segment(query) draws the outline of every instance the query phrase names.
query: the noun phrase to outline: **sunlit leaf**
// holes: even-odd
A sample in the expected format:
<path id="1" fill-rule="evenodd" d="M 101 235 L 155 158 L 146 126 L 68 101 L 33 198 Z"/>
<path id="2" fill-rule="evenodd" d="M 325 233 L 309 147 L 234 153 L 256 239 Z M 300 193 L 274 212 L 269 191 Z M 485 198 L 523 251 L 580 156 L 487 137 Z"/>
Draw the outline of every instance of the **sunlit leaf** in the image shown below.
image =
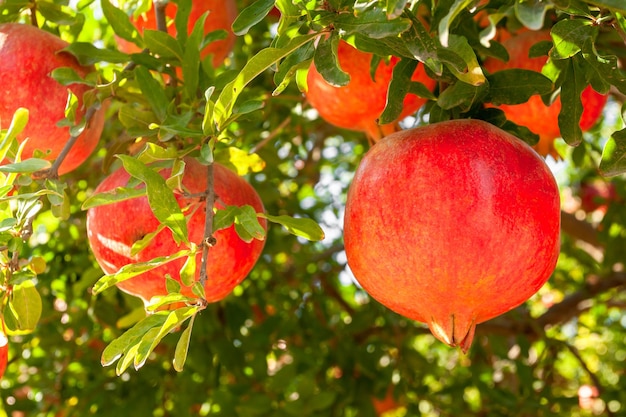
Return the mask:
<path id="1" fill-rule="evenodd" d="M 98 294 L 114 286 L 118 283 L 134 277 L 138 275 L 156 268 L 164 264 L 183 257 L 189 255 L 189 250 L 182 250 L 171 255 L 155 258 L 149 261 L 129 264 L 122 267 L 119 271 L 114 274 L 104 276 L 96 282 L 93 288 L 93 293 Z"/>
<path id="2" fill-rule="evenodd" d="M 187 226 L 185 218 L 172 192 L 167 186 L 165 179 L 155 171 L 132 157 L 125 155 L 117 155 L 122 161 L 126 170 L 129 174 L 145 183 L 148 200 L 151 209 L 157 219 L 171 230 L 176 241 L 188 242 Z"/>
<path id="3" fill-rule="evenodd" d="M 290 233 L 311 241 L 319 241 L 324 239 L 325 235 L 323 230 L 318 223 L 311 219 L 307 218 L 299 218 L 282 215 L 277 216 L 261 213 L 257 215 L 266 219 L 272 222 L 280 224 L 287 229 Z"/>
<path id="4" fill-rule="evenodd" d="M 626 172 L 626 129 L 614 132 L 607 141 L 602 152 L 602 157 L 599 168 L 603 175 L 608 177 L 622 174 Z"/>

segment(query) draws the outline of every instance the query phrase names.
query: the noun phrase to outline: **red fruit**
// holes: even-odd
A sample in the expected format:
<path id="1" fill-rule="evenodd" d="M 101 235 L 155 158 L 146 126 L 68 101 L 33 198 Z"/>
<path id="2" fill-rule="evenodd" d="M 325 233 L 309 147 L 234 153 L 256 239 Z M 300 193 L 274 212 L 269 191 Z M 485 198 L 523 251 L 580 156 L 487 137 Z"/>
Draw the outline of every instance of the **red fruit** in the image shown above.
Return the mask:
<path id="1" fill-rule="evenodd" d="M 157 235 L 148 246 L 134 256 L 129 255 L 133 243 L 158 228 L 159 223 L 152 213 L 146 197 L 141 197 L 89 209 L 87 215 L 87 228 L 89 242 L 95 257 L 105 273 L 110 274 L 117 272 L 122 266 L 132 263 L 147 261 L 157 257 L 173 254 L 184 248 L 175 244 L 170 230 L 166 228 Z M 223 299 L 244 279 L 254 266 L 263 249 L 264 242 L 256 239 L 247 244 L 238 236 L 233 226 L 213 233 L 218 243 L 210 249 L 206 272 L 208 277 L 205 287 L 207 301 L 212 302 Z M 215 207 L 251 205 L 257 212 L 264 212 L 263 205 L 257 193 L 245 180 L 223 166 L 214 164 L 214 188 L 217 198 Z M 140 297 L 147 303 L 154 296 L 167 294 L 165 275 L 169 275 L 180 282 L 179 272 L 185 260 L 181 258 L 118 284 L 118 288 L 130 294 Z M 188 228 L 190 241 L 200 244 L 204 238 L 205 202 L 199 199 L 178 194 L 176 197 L 181 208 L 189 207 Z M 188 159 L 182 183 L 191 195 L 205 192 L 207 184 L 206 167 L 192 159 Z M 96 188 L 95 192 L 105 192 L 127 184 L 130 176 L 124 169 L 119 169 L 110 175 Z M 198 279 L 202 256 L 198 253 L 196 279 Z M 181 292 L 186 295 L 193 296 L 191 288 L 183 286 Z M 171 171 L 163 170 L 160 175 L 167 177 Z M 262 226 L 266 227 L 265 219 L 260 219 Z"/>
<path id="2" fill-rule="evenodd" d="M 452 120 L 394 133 L 381 140 L 368 151 L 357 170 L 347 197 L 344 230 L 345 247 L 348 263 L 357 280 L 372 297 L 394 311 L 411 319 L 427 323 L 433 334 L 442 341 L 467 351 L 471 345 L 476 325 L 511 310 L 532 296 L 549 278 L 555 266 L 559 252 L 560 221 L 559 192 L 554 177 L 542 158 L 522 141 L 492 125 L 479 120 Z"/>
<path id="3" fill-rule="evenodd" d="M 81 66 L 70 53 L 59 52 L 69 44 L 54 35 L 31 25 L 12 23 L 0 24 L 0 79 L 2 79 L 2 89 L 0 93 L 0 121 L 3 128 L 7 128 L 16 110 L 21 107 L 29 109 L 29 123 L 17 139 L 21 142 L 28 138 L 21 159 L 31 158 L 36 149 L 46 152 L 45 159 L 55 160 L 70 137 L 69 127 L 58 127 L 57 123 L 65 117 L 65 109 L 68 98 L 68 90 L 75 94 L 79 102 L 76 118 L 81 119 L 85 112 L 82 103 L 83 94 L 91 88 L 83 84 L 61 85 L 49 75 L 55 68 L 70 67 L 82 77 L 93 71 L 93 67 Z M 73 170 L 86 160 L 97 146 L 104 124 L 104 111 L 98 111 L 91 120 L 89 125 L 81 135 L 59 168 L 59 175 Z"/>
<path id="4" fill-rule="evenodd" d="M 515 123 L 526 127 L 540 136 L 540 141 L 534 148 L 543 156 L 551 155 L 556 158 L 560 158 L 554 147 L 554 139 L 561 137 L 558 121 L 558 115 L 561 109 L 560 97 L 556 98 L 550 106 L 546 106 L 540 96 L 534 95 L 525 103 L 514 105 L 501 105 L 497 107 L 505 112 L 507 119 Z M 549 29 L 540 31 L 523 31 L 507 39 L 503 43 L 511 57 L 507 63 L 493 58 L 487 58 L 484 63 L 484 68 L 491 73 L 501 70 L 515 68 L 532 70 L 539 72 L 547 62 L 547 56 L 543 56 L 531 58 L 528 57 L 530 49 L 533 45 L 541 41 L 551 41 Z M 582 93 L 581 98 L 584 109 L 580 121 L 580 126 L 583 131 L 589 130 L 600 117 L 608 96 L 597 92 L 589 85 Z"/>
<path id="5" fill-rule="evenodd" d="M 0 379 L 2 378 L 6 370 L 8 362 L 8 354 L 9 348 L 7 335 L 5 334 L 4 327 L 4 323 L 2 319 L 0 319 Z"/>
<path id="6" fill-rule="evenodd" d="M 585 182 L 581 183 L 580 190 L 581 208 L 588 213 L 598 210 L 605 213 L 610 202 L 618 199 L 614 184 L 599 180 L 592 182 Z"/>
<path id="7" fill-rule="evenodd" d="M 236 37 L 232 30 L 231 26 L 237 15 L 237 8 L 235 0 L 193 0 L 188 22 L 188 33 L 191 33 L 196 22 L 204 13 L 209 12 L 205 22 L 204 31 L 205 35 L 216 30 L 227 30 L 227 38 L 210 43 L 201 52 L 202 59 L 212 53 L 212 62 L 214 67 L 219 67 L 227 56 L 232 50 L 235 43 Z M 145 29 L 156 30 L 157 26 L 154 11 L 151 6 L 150 10 L 136 18 L 131 19 L 141 35 Z M 169 1 L 165 7 L 165 14 L 169 20 L 168 33 L 175 37 L 177 33 L 174 21 L 178 5 Z M 128 53 L 140 52 L 139 48 L 133 43 L 117 38 L 118 45 L 121 51 Z"/>
<path id="8" fill-rule="evenodd" d="M 392 70 L 399 61 L 398 57 L 392 57 L 388 63 L 383 61 L 379 63 L 373 80 L 370 73 L 370 65 L 373 54 L 359 51 L 344 41 L 340 41 L 338 48 L 338 57 L 340 68 L 350 75 L 350 81 L 346 86 L 338 87 L 329 84 L 316 69 L 314 63 L 310 66 L 307 78 L 308 89 L 306 95 L 308 101 L 326 121 L 336 126 L 348 129 L 366 132 L 373 141 L 377 141 L 382 137 L 396 130 L 396 123 L 403 118 L 415 112 L 425 103 L 426 99 L 410 94 L 404 98 L 404 109 L 400 118 L 395 122 L 387 125 L 378 125 L 377 121 L 386 106 L 388 88 L 392 77 Z M 413 74 L 412 80 L 420 82 L 432 90 L 435 85 L 435 81 L 427 76 L 423 64 L 420 63 Z"/>

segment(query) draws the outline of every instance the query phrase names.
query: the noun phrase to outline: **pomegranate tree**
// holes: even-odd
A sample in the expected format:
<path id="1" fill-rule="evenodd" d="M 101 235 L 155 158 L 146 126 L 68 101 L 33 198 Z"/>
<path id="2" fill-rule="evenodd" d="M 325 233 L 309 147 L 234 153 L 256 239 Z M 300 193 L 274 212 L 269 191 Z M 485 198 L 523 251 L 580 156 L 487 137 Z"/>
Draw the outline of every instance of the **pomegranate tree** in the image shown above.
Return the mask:
<path id="1" fill-rule="evenodd" d="M 356 172 L 347 197 L 344 230 L 345 247 L 348 263 L 356 279 L 371 296 L 392 310 L 409 318 L 426 323 L 437 338 L 452 346 L 459 346 L 466 352 L 471 345 L 476 325 L 511 310 L 532 296 L 549 278 L 556 264 L 560 246 L 560 197 L 555 179 L 543 159 L 524 142 L 497 127 L 479 120 L 453 120 L 393 133 L 375 144 L 365 155 Z"/>
<path id="2" fill-rule="evenodd" d="M 89 243 L 96 259 L 105 273 L 112 274 L 127 264 L 147 261 L 179 252 L 184 247 L 176 243 L 170 230 L 165 228 L 158 233 L 146 247 L 136 254 L 131 254 L 131 246 L 139 239 L 158 230 L 160 223 L 151 210 L 146 196 L 89 208 L 87 215 L 87 229 Z M 206 300 L 211 302 L 223 299 L 248 275 L 262 252 L 264 241 L 255 239 L 245 243 L 232 226 L 213 233 L 217 243 L 210 249 L 206 268 L 207 278 L 205 286 Z M 200 195 L 206 192 L 207 184 L 206 168 L 194 159 L 187 159 L 182 184 L 187 193 L 177 193 L 176 199 L 187 215 L 187 225 L 190 241 L 199 244 L 204 240 L 205 213 L 206 203 Z M 215 207 L 251 205 L 257 212 L 265 211 L 257 192 L 242 178 L 222 165 L 214 164 L 214 188 L 217 198 Z M 147 304 L 153 296 L 167 295 L 166 274 L 181 283 L 180 272 L 185 259 L 178 259 L 117 284 L 118 288 L 141 299 Z M 96 193 L 111 191 L 126 186 L 131 176 L 121 168 L 108 176 L 96 189 Z M 192 288 L 182 285 L 180 293 L 193 297 Z M 202 255 L 198 252 L 197 259 L 196 281 L 198 281 Z M 164 177 L 168 177 L 171 171 L 166 169 L 159 172 Z M 260 219 L 262 227 L 266 228 L 266 220 Z"/>

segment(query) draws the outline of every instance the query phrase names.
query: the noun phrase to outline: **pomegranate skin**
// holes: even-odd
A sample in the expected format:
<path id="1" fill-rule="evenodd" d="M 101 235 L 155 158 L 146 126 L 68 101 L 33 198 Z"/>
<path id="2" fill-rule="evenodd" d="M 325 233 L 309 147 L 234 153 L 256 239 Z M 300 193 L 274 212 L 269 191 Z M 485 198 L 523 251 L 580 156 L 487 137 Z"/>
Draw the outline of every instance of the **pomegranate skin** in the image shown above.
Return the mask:
<path id="1" fill-rule="evenodd" d="M 340 68 L 350 75 L 350 81 L 347 85 L 339 87 L 329 84 L 311 63 L 307 77 L 307 87 L 306 98 L 324 120 L 336 126 L 347 129 L 365 132 L 375 142 L 385 135 L 397 130 L 395 126 L 399 120 L 417 111 L 427 100 L 412 94 L 406 96 L 403 103 L 404 107 L 402 114 L 395 122 L 387 125 L 378 125 L 377 121 L 386 106 L 388 86 L 391 81 L 393 69 L 400 59 L 396 57 L 391 57 L 388 63 L 381 61 L 378 65 L 373 80 L 370 73 L 370 66 L 373 54 L 360 51 L 344 41 L 340 41 L 338 45 L 338 57 Z M 427 76 L 424 65 L 419 63 L 411 79 L 420 82 L 430 90 L 434 89 L 436 81 Z"/>
<path id="2" fill-rule="evenodd" d="M 556 159 L 560 158 L 554 147 L 554 139 L 561 137 L 558 121 L 558 116 L 561 109 L 561 101 L 559 96 L 547 107 L 540 96 L 534 95 L 527 102 L 514 105 L 498 105 L 497 107 L 504 111 L 507 119 L 519 125 L 524 126 L 540 136 L 540 141 L 534 148 L 543 156 L 551 155 Z M 523 31 L 504 39 L 503 44 L 509 53 L 510 59 L 507 63 L 494 58 L 487 58 L 484 63 L 484 67 L 491 73 L 502 70 L 514 68 L 525 69 L 540 72 L 549 59 L 545 56 L 530 58 L 528 56 L 531 47 L 538 42 L 552 40 L 549 30 Z M 607 101 L 608 95 L 598 93 L 591 86 L 587 86 L 581 94 L 583 110 L 579 124 L 583 131 L 590 130 L 600 117 Z"/>
<path id="3" fill-rule="evenodd" d="M 185 247 L 174 242 L 171 231 L 166 228 L 157 234 L 150 244 L 136 255 L 131 256 L 130 249 L 133 243 L 147 234 L 156 231 L 160 223 L 152 213 L 146 196 L 91 208 L 87 214 L 87 225 L 88 239 L 95 258 L 105 273 L 113 274 L 125 265 L 136 262 L 144 262 L 160 256 L 171 255 Z M 233 226 L 214 232 L 217 244 L 210 248 L 207 265 L 206 300 L 212 303 L 225 298 L 252 270 L 264 247 L 264 241 L 254 239 L 249 244 L 240 239 Z M 214 164 L 214 190 L 218 199 L 214 207 L 251 205 L 258 212 L 264 212 L 263 204 L 255 190 L 241 177 L 219 164 Z M 185 259 L 179 259 L 117 284 L 118 289 L 141 298 L 147 304 L 153 296 L 167 294 L 165 275 L 169 275 L 180 283 L 179 273 Z M 176 197 L 181 208 L 188 206 L 193 212 L 188 219 L 188 236 L 190 241 L 200 244 L 203 240 L 206 204 L 197 198 L 185 198 L 177 193 Z M 182 182 L 191 195 L 205 192 L 207 184 L 206 167 L 192 159 L 186 159 L 186 169 Z M 121 168 L 111 174 L 96 188 L 95 192 L 105 192 L 127 184 L 130 175 Z M 198 253 L 196 261 L 196 280 L 199 279 L 202 254 Z M 181 294 L 194 297 L 191 288 L 182 285 Z M 162 170 L 161 176 L 169 176 L 169 170 Z M 266 228 L 266 219 L 260 219 L 262 227 Z"/>
<path id="4" fill-rule="evenodd" d="M 78 120 L 83 117 L 85 110 L 82 104 L 83 95 L 91 88 L 83 84 L 73 84 L 64 87 L 49 75 L 55 68 L 70 67 L 82 77 L 93 71 L 93 67 L 81 66 L 71 54 L 59 51 L 68 46 L 67 42 L 52 34 L 31 25 L 12 23 L 0 24 L 0 77 L 3 81 L 0 97 L 0 122 L 3 128 L 7 128 L 16 110 L 21 107 L 29 109 L 29 122 L 18 138 L 21 144 L 28 137 L 21 159 L 31 158 L 36 149 L 46 152 L 45 159 L 55 160 L 71 136 L 68 127 L 57 127 L 58 122 L 65 118 L 65 110 L 69 89 L 78 98 L 78 105 L 76 116 Z M 104 111 L 101 109 L 96 112 L 83 132 L 79 137 L 59 168 L 59 174 L 65 174 L 75 169 L 91 155 L 97 146 L 104 126 Z"/>
<path id="5" fill-rule="evenodd" d="M 548 280 L 556 265 L 560 247 L 560 205 L 559 190 L 552 174 L 542 158 L 522 141 L 492 125 L 478 120 L 454 120 L 420 127 L 391 134 L 374 145 L 360 163 L 348 193 L 344 222 L 344 240 L 348 264 L 359 284 L 375 299 L 392 310 L 411 319 L 426 323 L 437 338 L 452 346 L 459 346 L 466 352 L 471 345 L 476 325 L 511 310 L 532 296 Z"/>

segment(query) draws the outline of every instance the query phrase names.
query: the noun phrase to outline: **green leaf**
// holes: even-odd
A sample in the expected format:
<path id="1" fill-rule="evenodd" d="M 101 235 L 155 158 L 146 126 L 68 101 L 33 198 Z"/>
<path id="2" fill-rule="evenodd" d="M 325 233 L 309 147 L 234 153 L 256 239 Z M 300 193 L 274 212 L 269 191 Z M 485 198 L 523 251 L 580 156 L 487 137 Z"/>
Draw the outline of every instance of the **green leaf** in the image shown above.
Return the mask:
<path id="1" fill-rule="evenodd" d="M 450 35 L 448 49 L 463 59 L 466 66 L 463 70 L 460 69 L 454 65 L 446 65 L 459 80 L 471 85 L 478 86 L 485 83 L 486 79 L 475 53 L 473 49 L 469 44 L 466 38 L 458 35 Z M 450 61 L 443 61 L 448 64 Z"/>
<path id="2" fill-rule="evenodd" d="M 314 63 L 317 70 L 327 82 L 331 85 L 338 87 L 344 86 L 348 84 L 350 80 L 350 75 L 341 69 L 338 59 L 338 46 L 340 39 L 336 32 L 332 32 L 328 38 L 322 37 L 318 43 L 314 57 Z"/>
<path id="3" fill-rule="evenodd" d="M 41 316 L 42 310 L 42 300 L 40 295 L 32 280 L 29 280 L 13 286 L 12 295 L 9 302 L 9 305 L 17 321 L 18 330 L 30 332 L 34 330 Z"/>
<path id="4" fill-rule="evenodd" d="M 117 35 L 121 38 L 134 43 L 143 48 L 143 43 L 139 33 L 126 14 L 120 9 L 114 6 L 107 0 L 101 0 L 100 4 L 104 15 L 115 33 Z"/>
<path id="5" fill-rule="evenodd" d="M 235 78 L 224 87 L 215 104 L 214 113 L 216 127 L 221 131 L 232 116 L 235 103 L 237 99 L 247 84 L 278 61 L 319 35 L 317 34 L 300 35 L 294 38 L 281 48 L 269 47 L 262 50 L 248 60 L 245 66 Z"/>
<path id="6" fill-rule="evenodd" d="M 130 329 L 117 338 L 112 341 L 104 350 L 101 357 L 101 364 L 104 366 L 109 366 L 121 357 L 130 353 L 129 350 L 138 343 L 141 339 L 150 329 L 162 326 L 167 319 L 169 312 L 161 311 L 148 316 L 136 324 Z"/>
<path id="7" fill-rule="evenodd" d="M 439 39 L 442 46 L 447 47 L 449 46 L 450 34 L 450 29 L 452 25 L 452 21 L 463 11 L 473 4 L 475 0 L 455 0 L 453 4 L 450 7 L 447 14 L 441 20 L 438 27 L 439 31 Z"/>
<path id="8" fill-rule="evenodd" d="M 622 129 L 622 130 L 614 132 L 611 137 L 607 140 L 602 153 L 602 157 L 599 165 L 599 169 L 604 176 L 610 177 L 619 175 L 626 172 L 626 129 Z"/>
<path id="9" fill-rule="evenodd" d="M 540 30 L 543 26 L 546 14 L 549 9 L 553 7 L 553 6 L 542 0 L 528 0 L 524 1 L 519 1 L 515 3 L 515 14 L 516 16 L 522 24 L 532 30 Z"/>
<path id="10" fill-rule="evenodd" d="M 23 130 L 26 126 L 29 120 L 29 110 L 25 108 L 19 107 L 14 113 L 9 126 L 4 136 L 2 144 L 2 148 L 4 149 L 5 143 L 10 141 L 16 138 Z"/>
<path id="11" fill-rule="evenodd" d="M 596 6 L 625 14 L 626 14 L 626 6 L 622 0 L 587 0 L 587 2 Z"/>
<path id="12" fill-rule="evenodd" d="M 114 203 L 134 198 L 141 197 L 146 195 L 146 188 L 134 188 L 118 187 L 113 190 L 105 192 L 98 193 L 91 196 L 86 199 L 81 207 L 82 210 L 86 210 L 91 208 Z"/>
<path id="13" fill-rule="evenodd" d="M 379 119 L 378 123 L 383 124 L 394 122 L 401 114 L 404 108 L 404 99 L 410 88 L 412 82 L 411 77 L 417 66 L 418 61 L 403 59 L 396 64 L 392 73 L 392 78 L 389 86 L 387 103 Z"/>
<path id="14" fill-rule="evenodd" d="M 182 372 L 187 356 L 190 342 L 191 334 L 196 315 L 192 316 L 189 324 L 187 328 L 183 331 L 177 344 L 175 350 L 175 354 L 173 364 L 174 369 L 178 372 Z"/>
<path id="15" fill-rule="evenodd" d="M 164 58 L 171 58 L 175 59 L 179 62 L 182 62 L 183 58 L 183 52 L 181 46 L 175 38 L 163 31 L 146 29 L 143 33 L 144 40 L 147 47 L 151 53 Z"/>
<path id="16" fill-rule="evenodd" d="M 91 43 L 81 42 L 74 42 L 63 49 L 76 57 L 81 65 L 90 66 L 100 62 L 117 63 L 123 63 L 128 62 L 129 58 L 128 55 L 116 50 L 104 49 L 98 48 Z"/>
<path id="17" fill-rule="evenodd" d="M 134 361 L 134 366 L 137 371 L 140 368 L 144 365 L 150 354 L 167 334 L 179 327 L 188 319 L 198 312 L 198 307 L 194 306 L 180 308 L 173 311 L 171 311 L 164 323 L 159 327 L 154 328 L 145 333 L 140 342 Z"/>
<path id="18" fill-rule="evenodd" d="M 473 104 L 483 101 L 488 92 L 488 88 L 487 84 L 476 86 L 459 81 L 444 90 L 438 97 L 437 104 L 444 109 L 451 109 L 459 106 L 462 111 L 469 111 Z"/>
<path id="19" fill-rule="evenodd" d="M 581 143 L 583 136 L 580 126 L 580 120 L 584 109 L 581 98 L 582 91 L 587 87 L 587 83 L 581 70 L 571 60 L 563 72 L 563 81 L 560 92 L 561 108 L 558 118 L 558 123 L 561 135 L 565 142 L 572 146 L 576 146 Z"/>
<path id="20" fill-rule="evenodd" d="M 526 102 L 533 95 L 545 95 L 551 93 L 554 88 L 552 81 L 542 74 L 535 71 L 520 69 L 504 69 L 488 76 L 489 86 L 489 92 L 488 101 L 496 105 L 506 104 L 513 105 Z"/>
<path id="21" fill-rule="evenodd" d="M 572 57 L 580 52 L 584 46 L 586 42 L 595 40 L 598 33 L 598 26 L 591 26 L 591 21 L 584 19 L 568 19 L 561 20 L 554 25 L 551 30 L 551 34 L 554 45 L 550 52 L 550 58 L 557 60 L 566 59 Z"/>
<path id="22" fill-rule="evenodd" d="M 373 8 L 360 13 L 347 13 L 333 14 L 332 19 L 332 25 L 347 35 L 355 33 L 360 33 L 374 39 L 381 39 L 387 37 L 394 37 L 407 30 L 411 27 L 411 21 L 407 18 L 398 18 L 389 20 L 386 11 L 381 8 Z"/>
<path id="23" fill-rule="evenodd" d="M 239 14 L 232 25 L 232 29 L 235 34 L 239 36 L 242 36 L 248 33 L 249 29 L 256 25 L 264 19 L 274 6 L 275 0 L 258 0 L 240 11 Z"/>
<path id="24" fill-rule="evenodd" d="M 134 71 L 135 77 L 143 95 L 148 101 L 154 113 L 160 122 L 164 121 L 167 115 L 167 108 L 169 104 L 169 101 L 166 95 L 163 87 L 158 81 L 154 79 L 151 73 L 144 66 L 137 66 Z"/>
<path id="25" fill-rule="evenodd" d="M 236 216 L 235 215 L 234 223 L 235 229 L 240 238 L 246 242 L 252 241 L 253 239 L 264 240 L 266 234 L 265 230 L 258 221 L 256 210 L 251 205 L 245 205 L 240 207 Z"/>
<path id="26" fill-rule="evenodd" d="M 145 183 L 148 201 L 151 209 L 157 219 L 171 230 L 174 238 L 178 242 L 188 242 L 188 236 L 186 220 L 175 197 L 167 185 L 165 179 L 155 171 L 134 158 L 127 155 L 117 155 L 121 159 L 125 169 L 129 174 Z"/>
<path id="27" fill-rule="evenodd" d="M 199 80 L 200 58 L 200 47 L 204 34 L 205 21 L 208 15 L 205 12 L 195 23 L 192 31 L 184 44 L 184 56 L 181 64 L 184 83 L 184 90 L 189 101 L 193 100 L 196 97 Z"/>
<path id="28" fill-rule="evenodd" d="M 266 219 L 272 222 L 280 224 L 287 229 L 288 232 L 292 234 L 306 239 L 312 241 L 319 241 L 324 239 L 325 235 L 323 229 L 314 220 L 307 218 L 299 218 L 283 215 L 276 216 L 263 213 L 259 213 L 258 216 Z"/>
<path id="29" fill-rule="evenodd" d="M 129 264 L 121 268 L 116 273 L 104 276 L 96 282 L 93 288 L 94 296 L 114 286 L 118 283 L 136 276 L 156 268 L 164 264 L 189 255 L 189 250 L 182 250 L 178 252 L 167 256 L 158 257 L 148 261 Z"/>
<path id="30" fill-rule="evenodd" d="M 433 40 L 421 21 L 414 16 L 411 16 L 413 23 L 410 30 L 402 33 L 401 37 L 405 43 L 409 51 L 413 54 L 414 58 L 423 63 L 436 75 L 441 75 L 443 71 L 443 65 L 439 58 L 438 53 L 437 43 Z"/>
<path id="31" fill-rule="evenodd" d="M 51 72 L 51 76 L 58 82 L 63 85 L 68 86 L 72 84 L 88 84 L 75 70 L 69 67 L 60 67 L 55 69 Z"/>
<path id="32" fill-rule="evenodd" d="M 196 279 L 196 251 L 194 247 L 190 253 L 180 270 L 180 278 L 182 283 L 187 287 L 191 287 L 195 283 Z"/>
<path id="33" fill-rule="evenodd" d="M 31 158 L 20 162 L 3 165 L 0 166 L 0 172 L 9 173 L 31 173 L 50 168 L 52 164 L 48 161 L 43 159 Z"/>

